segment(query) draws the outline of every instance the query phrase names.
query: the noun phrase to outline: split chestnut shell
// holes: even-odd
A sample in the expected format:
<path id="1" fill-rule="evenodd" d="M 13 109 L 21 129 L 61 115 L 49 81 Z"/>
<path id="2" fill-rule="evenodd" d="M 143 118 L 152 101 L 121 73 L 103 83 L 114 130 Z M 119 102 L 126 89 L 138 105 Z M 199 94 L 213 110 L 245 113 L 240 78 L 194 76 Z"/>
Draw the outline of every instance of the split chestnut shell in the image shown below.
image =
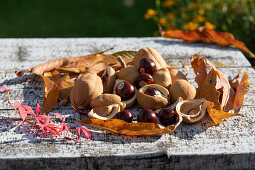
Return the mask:
<path id="1" fill-rule="evenodd" d="M 101 78 L 102 78 L 103 88 L 103 93 L 112 93 L 112 92 L 116 78 L 115 70 L 110 66 L 107 66 L 104 71 Z"/>
<path id="2" fill-rule="evenodd" d="M 137 100 L 140 106 L 145 109 L 150 109 L 154 110 L 165 107 L 167 106 L 169 98 L 169 93 L 167 89 L 162 86 L 161 86 L 157 84 L 148 84 L 150 85 L 146 85 L 139 89 L 137 93 Z M 146 94 L 145 95 L 145 91 L 149 88 L 150 88 L 156 89 L 159 93 L 156 94 L 158 95 L 153 96 Z"/>
<path id="3" fill-rule="evenodd" d="M 103 86 L 101 78 L 95 73 L 89 73 L 85 74 L 81 74 L 77 79 L 70 93 L 70 101 L 72 106 L 77 109 L 89 109 L 91 100 L 100 95 L 103 93 Z"/>
<path id="4" fill-rule="evenodd" d="M 183 118 L 183 121 L 187 123 L 194 123 L 199 121 L 205 116 L 206 112 L 206 100 L 204 99 L 194 99 L 192 100 L 184 100 L 177 103 L 176 108 L 176 112 L 180 114 Z"/>
<path id="5" fill-rule="evenodd" d="M 121 101 L 126 104 L 126 108 L 129 108 L 130 107 L 135 103 L 136 99 L 137 90 L 135 86 L 134 89 L 135 87 L 135 93 L 133 97 L 128 100 L 124 101 Z M 125 81 L 125 80 L 116 79 L 116 81 L 113 89 L 113 93 L 116 94 L 116 88 L 118 84 Z"/>
<path id="6" fill-rule="evenodd" d="M 117 95 L 113 94 L 103 94 L 99 96 L 92 100 L 90 106 L 91 104 L 92 109 L 88 114 L 89 117 L 96 118 L 103 120 L 107 120 L 112 118 L 116 116 L 118 112 L 122 111 L 126 106 L 126 104 L 121 102 L 121 98 Z"/>

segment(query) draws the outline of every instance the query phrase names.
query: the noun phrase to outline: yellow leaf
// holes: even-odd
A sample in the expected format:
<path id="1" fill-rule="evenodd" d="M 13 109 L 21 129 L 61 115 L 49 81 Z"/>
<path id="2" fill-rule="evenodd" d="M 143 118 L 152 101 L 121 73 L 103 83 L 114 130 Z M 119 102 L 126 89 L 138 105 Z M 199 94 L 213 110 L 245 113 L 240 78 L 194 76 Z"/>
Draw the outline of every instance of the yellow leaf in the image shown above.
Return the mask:
<path id="1" fill-rule="evenodd" d="M 209 101 L 207 101 L 207 111 L 209 115 L 213 121 L 216 125 L 222 122 L 222 120 L 230 117 L 239 115 L 241 114 L 235 113 L 230 113 L 215 109 L 214 108 L 214 103 Z"/>
<path id="2" fill-rule="evenodd" d="M 174 131 L 177 126 L 182 122 L 180 121 L 175 125 L 170 125 L 166 127 L 166 128 L 158 124 L 150 123 L 128 123 L 122 120 L 116 119 L 103 120 L 97 119 L 82 119 L 84 120 L 75 121 L 77 122 L 93 126 L 99 128 L 101 128 L 112 131 L 112 132 L 125 135 L 136 136 L 157 136 L 169 133 Z"/>
<path id="3" fill-rule="evenodd" d="M 49 79 L 48 77 L 44 76 L 43 77 L 43 78 L 45 86 L 44 91 L 45 91 L 45 95 L 42 106 L 42 113 L 46 113 L 52 110 L 55 106 L 57 102 L 59 95 L 59 88 L 56 83 Z"/>

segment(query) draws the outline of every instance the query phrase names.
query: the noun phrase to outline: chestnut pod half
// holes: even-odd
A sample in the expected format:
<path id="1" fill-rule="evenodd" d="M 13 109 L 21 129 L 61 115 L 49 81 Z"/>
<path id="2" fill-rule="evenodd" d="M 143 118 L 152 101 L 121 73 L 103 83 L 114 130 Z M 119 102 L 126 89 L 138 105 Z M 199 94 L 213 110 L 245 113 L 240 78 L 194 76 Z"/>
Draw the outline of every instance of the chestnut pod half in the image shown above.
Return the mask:
<path id="1" fill-rule="evenodd" d="M 169 89 L 170 85 L 171 87 L 172 81 L 168 68 L 160 68 L 162 69 L 155 71 L 157 72 L 154 72 L 152 76 L 154 80 L 155 84 L 158 84 L 168 89 Z"/>
<path id="2" fill-rule="evenodd" d="M 135 55 L 133 60 L 132 65 L 139 69 L 140 65 L 140 60 L 144 58 L 149 58 L 153 60 L 155 62 L 156 66 L 156 70 L 158 70 L 162 68 L 166 67 L 166 63 L 164 59 L 155 49 L 151 48 L 143 48 L 139 50 Z"/>
<path id="3" fill-rule="evenodd" d="M 70 99 L 71 105 L 77 109 L 89 109 L 91 100 L 92 100 L 103 93 L 103 86 L 101 78 L 95 73 L 86 73 L 88 74 L 83 74 L 78 77 L 70 93 Z"/>
<path id="4" fill-rule="evenodd" d="M 151 109 L 153 110 L 165 107 L 167 106 L 169 98 L 169 93 L 167 89 L 157 84 L 148 84 L 150 85 L 146 85 L 139 89 L 137 93 L 137 100 L 140 106 L 145 109 Z"/>
<path id="5" fill-rule="evenodd" d="M 125 108 L 126 104 L 121 102 L 121 98 L 118 96 L 114 94 L 101 94 L 101 95 L 97 97 L 92 100 L 90 106 L 91 104 L 92 109 L 88 114 L 89 117 L 96 118 L 104 120 L 107 120 L 112 118 L 116 116 L 118 112 L 122 111 Z"/>

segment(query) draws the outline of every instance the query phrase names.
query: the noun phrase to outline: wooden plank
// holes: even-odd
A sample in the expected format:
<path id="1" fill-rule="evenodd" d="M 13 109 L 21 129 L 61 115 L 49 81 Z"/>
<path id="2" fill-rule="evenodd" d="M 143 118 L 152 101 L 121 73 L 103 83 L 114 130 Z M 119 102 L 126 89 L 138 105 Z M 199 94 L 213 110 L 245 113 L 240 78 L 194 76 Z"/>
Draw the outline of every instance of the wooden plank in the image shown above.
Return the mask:
<path id="1" fill-rule="evenodd" d="M 33 133 L 33 128 L 28 124 L 23 125 L 22 127 L 18 126 L 21 122 L 14 118 L 19 116 L 12 110 L 2 110 L 0 114 L 1 130 L 1 134 L 0 139 L 1 143 L 0 148 L 0 152 L 3 158 L 32 158 L 64 157 L 78 157 L 82 155 L 87 156 L 92 156 L 97 157 L 101 156 L 122 155 L 150 154 L 152 155 L 156 152 L 164 152 L 170 155 L 198 155 L 202 154 L 245 153 L 255 153 L 255 145 L 254 141 L 255 135 L 255 131 L 254 127 L 255 119 L 254 115 L 255 107 L 253 106 L 243 106 L 242 110 L 246 112 L 243 117 L 238 116 L 229 118 L 228 121 L 224 121 L 218 126 L 214 126 L 210 118 L 206 117 L 200 122 L 192 125 L 183 123 L 178 127 L 174 133 L 160 137 L 141 137 L 118 135 L 107 131 L 98 131 L 92 132 L 92 142 L 90 142 L 86 139 L 81 139 L 81 143 L 76 145 L 72 142 L 66 143 L 61 139 L 55 140 L 50 137 L 47 137 L 43 140 L 39 134 Z M 70 113 L 67 109 L 62 112 L 67 117 L 68 125 L 71 126 L 76 125 L 70 121 L 80 118 L 78 114 Z M 33 148 L 30 150 L 27 148 Z"/>
<path id="2" fill-rule="evenodd" d="M 168 62 L 171 67 L 182 67 L 180 62 L 189 63 L 189 57 L 194 54 L 207 55 L 212 61 L 218 65 L 233 66 L 250 66 L 249 62 L 245 59 L 239 50 L 231 48 L 220 48 L 214 45 L 200 44 L 190 44 L 188 45 L 179 41 L 171 41 L 160 38 L 129 38 L 125 39 L 121 38 L 104 38 L 100 39 L 96 38 L 87 38 L 85 39 L 5 39 L 0 40 L 0 59 L 5 61 L 6 64 L 0 65 L 0 70 L 20 69 L 25 68 L 42 63 L 43 62 L 58 58 L 65 57 L 85 55 L 105 50 L 110 48 L 115 47 L 112 51 L 108 52 L 109 53 L 124 50 L 138 50 L 144 47 L 152 47 L 158 50 L 164 58 L 169 58 Z"/>
<path id="3" fill-rule="evenodd" d="M 176 67 L 183 71 L 180 62 L 189 63 L 190 56 L 196 53 L 209 56 L 209 59 L 232 79 L 240 70 L 249 72 L 251 88 L 240 111 L 244 116 L 232 117 L 217 126 L 213 126 L 211 119 L 207 117 L 197 124 L 191 125 L 183 123 L 178 127 L 174 133 L 156 137 L 139 137 L 119 135 L 113 133 L 92 128 L 92 142 L 82 137 L 81 144 L 67 143 L 62 139 L 54 139 L 48 136 L 43 139 L 27 124 L 19 126 L 21 122 L 18 115 L 10 107 L 7 102 L 7 94 L 0 94 L 0 166 L 6 169 L 23 167 L 34 169 L 40 167 L 46 169 L 68 167 L 75 169 L 83 167 L 91 169 L 112 169 L 116 168 L 125 169 L 134 168 L 138 169 L 151 168 L 175 168 L 184 169 L 205 167 L 210 164 L 209 169 L 223 169 L 227 167 L 231 169 L 253 168 L 255 155 L 254 131 L 255 115 L 255 91 L 254 87 L 255 73 L 249 63 L 239 50 L 231 48 L 220 48 L 213 45 L 199 44 L 186 44 L 175 40 L 171 41 L 160 38 L 86 38 L 82 39 L 0 39 L 0 60 L 4 63 L 0 65 L 0 80 L 0 85 L 7 84 L 12 90 L 11 95 L 12 103 L 24 94 L 24 103 L 35 107 L 35 98 L 41 105 L 44 94 L 42 80 L 37 76 L 30 74 L 17 78 L 13 72 L 18 69 L 23 69 L 57 58 L 89 54 L 100 51 L 116 46 L 110 53 L 122 50 L 137 50 L 143 47 L 152 47 L 158 50 L 168 62 L 169 66 Z M 77 114 L 69 105 L 58 110 L 53 110 L 67 116 L 68 126 L 78 126 L 71 121 L 85 117 Z M 135 116 L 141 111 L 140 107 L 136 106 L 131 109 Z M 192 69 L 188 77 L 191 83 L 195 85 Z"/>

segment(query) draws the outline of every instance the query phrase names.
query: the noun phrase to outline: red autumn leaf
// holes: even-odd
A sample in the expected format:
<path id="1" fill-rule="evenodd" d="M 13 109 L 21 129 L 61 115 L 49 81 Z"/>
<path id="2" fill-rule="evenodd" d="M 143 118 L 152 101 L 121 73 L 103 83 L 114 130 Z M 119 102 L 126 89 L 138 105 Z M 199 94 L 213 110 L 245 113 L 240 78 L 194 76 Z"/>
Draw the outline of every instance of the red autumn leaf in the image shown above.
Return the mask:
<path id="1" fill-rule="evenodd" d="M 203 27 L 198 28 L 198 29 L 186 32 L 184 32 L 181 30 L 172 30 L 162 31 L 164 30 L 160 29 L 161 36 L 167 38 L 172 38 L 181 39 L 185 42 L 190 43 L 196 42 L 213 43 L 218 45 L 219 46 L 227 46 L 232 45 L 244 52 L 248 53 L 250 55 L 254 58 L 255 58 L 255 55 L 247 48 L 243 42 L 236 40 L 232 34 L 225 32 L 216 32 L 215 30 L 204 27 Z"/>
<path id="2" fill-rule="evenodd" d="M 241 105 L 243 104 L 243 102 L 245 94 L 247 94 L 249 90 L 250 86 L 248 79 L 249 80 L 248 74 L 249 73 L 245 72 L 242 78 L 240 83 L 237 88 L 235 97 L 233 109 L 235 109 Z"/>
<path id="3" fill-rule="evenodd" d="M 10 91 L 11 89 L 5 85 L 2 85 L 0 88 L 0 93 L 5 93 Z"/>
<path id="4" fill-rule="evenodd" d="M 37 102 L 36 100 L 36 114 L 37 116 L 40 111 L 40 106 Z"/>
<path id="5" fill-rule="evenodd" d="M 150 123 L 128 123 L 122 120 L 116 119 L 103 120 L 97 119 L 85 119 L 77 121 L 77 122 L 93 126 L 98 128 L 102 128 L 108 130 L 109 130 L 115 133 L 133 136 L 157 136 L 169 133 L 174 131 L 177 126 L 178 126 L 180 122 L 176 125 L 170 125 L 166 127 L 166 128 L 158 124 Z"/>
<path id="6" fill-rule="evenodd" d="M 62 120 L 62 122 L 60 125 L 56 124 L 51 120 L 50 116 L 45 114 L 45 113 L 38 114 L 40 110 L 40 105 L 36 102 L 37 103 L 36 110 L 36 115 L 30 106 L 26 105 L 21 105 L 22 100 L 22 98 L 20 102 L 16 101 L 15 104 L 12 104 L 9 97 L 9 93 L 8 96 L 8 102 L 15 110 L 19 114 L 23 121 L 22 124 L 26 121 L 27 122 L 38 127 L 43 134 L 50 134 L 55 135 L 59 137 L 61 137 L 61 132 L 65 130 L 67 135 L 69 130 L 70 130 L 68 126 L 65 122 L 65 116 L 62 117 L 60 113 L 50 113 L 53 115 Z M 84 126 L 77 128 L 78 134 L 79 134 L 78 139 L 80 138 L 82 133 L 84 133 L 91 141 L 91 135 L 88 129 Z M 65 137 L 67 140 L 65 141 L 67 141 L 71 140 L 71 138 Z M 27 117 L 27 113 L 31 115 L 31 117 Z M 77 139 L 74 141 L 78 141 Z M 18 109 L 18 110 L 16 109 L 17 107 Z"/>
<path id="7" fill-rule="evenodd" d="M 52 113 L 50 114 L 54 115 L 61 120 L 63 120 L 62 115 L 59 113 Z"/>
<path id="8" fill-rule="evenodd" d="M 78 137 L 75 141 L 76 144 L 80 138 L 82 134 L 83 133 L 84 133 L 86 137 L 90 139 L 91 142 L 91 135 L 88 128 L 84 126 L 80 126 L 82 127 L 78 127 L 75 129 L 75 133 L 76 131 L 78 133 Z"/>
<path id="9" fill-rule="evenodd" d="M 207 101 L 207 111 L 209 115 L 213 121 L 216 125 L 222 122 L 222 120 L 230 117 L 239 115 L 241 114 L 235 113 L 230 113 L 215 109 L 214 108 L 214 103 L 209 101 Z"/>

